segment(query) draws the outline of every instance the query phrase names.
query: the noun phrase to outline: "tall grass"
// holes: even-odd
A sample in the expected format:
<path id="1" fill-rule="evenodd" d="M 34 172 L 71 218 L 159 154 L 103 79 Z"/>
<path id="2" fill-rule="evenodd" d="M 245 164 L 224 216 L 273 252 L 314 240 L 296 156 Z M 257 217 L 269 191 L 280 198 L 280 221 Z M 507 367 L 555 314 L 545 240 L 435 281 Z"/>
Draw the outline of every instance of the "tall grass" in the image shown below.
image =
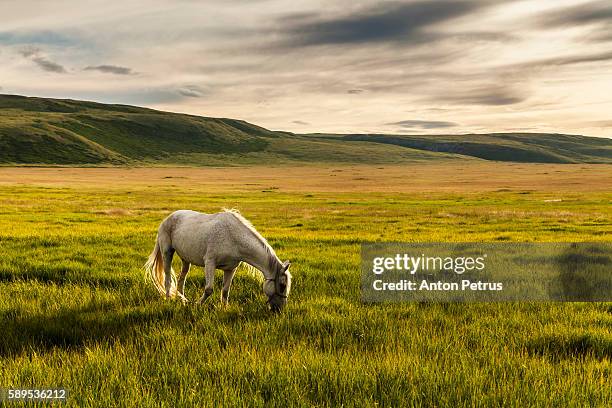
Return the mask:
<path id="1" fill-rule="evenodd" d="M 364 241 L 594 241 L 610 239 L 612 211 L 610 193 L 566 193 L 560 202 L 545 202 L 550 193 L 522 194 L 510 191 L 463 194 L 431 193 L 396 194 L 328 193 L 288 194 L 276 191 L 222 194 L 179 187 L 159 189 L 154 186 L 129 189 L 93 185 L 87 189 L 16 186 L 0 186 L 0 387 L 65 387 L 70 390 L 68 406 L 376 406 L 607 406 L 611 405 L 612 307 L 608 304 L 416 304 L 364 305 L 359 300 L 359 242 Z M 201 308 L 163 300 L 144 280 L 141 267 L 153 245 L 157 225 L 171 210 L 186 208 L 210 212 L 225 207 L 237 207 L 254 223 L 283 259 L 291 259 L 294 284 L 289 305 L 281 315 L 269 315 L 259 283 L 246 273 L 235 277 L 227 310 L 220 307 L 220 273 L 214 298 Z M 203 272 L 195 267 L 188 278 L 186 295 L 193 300 L 204 290 Z"/>

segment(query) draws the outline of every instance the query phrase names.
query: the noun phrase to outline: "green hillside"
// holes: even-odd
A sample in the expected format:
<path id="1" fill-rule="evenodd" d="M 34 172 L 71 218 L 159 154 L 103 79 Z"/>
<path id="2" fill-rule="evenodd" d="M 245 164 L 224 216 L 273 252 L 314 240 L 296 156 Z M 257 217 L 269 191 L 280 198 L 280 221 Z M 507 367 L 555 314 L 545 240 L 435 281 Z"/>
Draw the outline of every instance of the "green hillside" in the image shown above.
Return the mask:
<path id="1" fill-rule="evenodd" d="M 267 144 L 266 137 L 277 137 L 274 133 L 247 123 L 228 119 L 216 119 L 161 112 L 148 109 L 118 105 L 107 105 L 89 102 L 8 96 L 0 96 L 0 163 L 55 163 L 59 164 L 110 163 L 120 164 L 136 161 L 162 161 L 174 155 L 189 153 L 241 153 L 265 150 Z"/>
<path id="2" fill-rule="evenodd" d="M 81 101 L 4 95 L 0 95 L 0 165 L 40 165 L 221 165 L 303 163 L 400 163 L 418 160 L 490 160 L 563 163 L 591 162 L 600 163 L 612 163 L 612 140 L 566 135 L 510 134 L 448 136 L 333 135 L 298 135 L 286 132 L 275 132 L 240 120 L 194 116 L 123 105 L 112 105 Z"/>
<path id="3" fill-rule="evenodd" d="M 545 163 L 612 163 L 612 139 L 559 134 L 525 133 L 493 133 L 491 134 L 440 135 L 368 135 L 364 134 L 346 135 L 315 135 L 320 137 L 336 140 L 374 142 L 433 152 L 442 152 L 475 157 L 488 160 L 522 162 Z"/>

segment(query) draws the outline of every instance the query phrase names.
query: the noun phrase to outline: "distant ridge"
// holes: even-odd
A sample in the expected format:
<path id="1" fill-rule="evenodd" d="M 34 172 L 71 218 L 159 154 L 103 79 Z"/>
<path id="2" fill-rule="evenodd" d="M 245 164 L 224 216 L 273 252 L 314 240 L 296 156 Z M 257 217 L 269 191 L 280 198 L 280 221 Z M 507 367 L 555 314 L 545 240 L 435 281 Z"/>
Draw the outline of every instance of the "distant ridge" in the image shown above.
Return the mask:
<path id="1" fill-rule="evenodd" d="M 360 134 L 327 136 L 328 138 L 355 141 L 365 141 L 388 144 L 434 152 L 443 152 L 471 156 L 488 160 L 543 163 L 612 163 L 612 139 L 598 138 L 578 135 L 531 133 L 493 133 L 488 134 L 440 135 L 372 135 Z"/>
<path id="2" fill-rule="evenodd" d="M 399 164 L 408 162 L 432 160 L 489 160 L 544 163 L 612 163 L 612 140 L 575 135 L 517 133 L 460 135 L 409 136 L 357 134 L 345 135 L 319 134 L 300 135 L 287 132 L 272 131 L 241 120 L 204 117 L 159 111 L 151 109 L 125 105 L 114 105 L 75 100 L 29 97 L 14 95 L 0 95 L 0 165 L 158 165 L 227 166 L 257 164 L 312 163 L 344 163 Z"/>

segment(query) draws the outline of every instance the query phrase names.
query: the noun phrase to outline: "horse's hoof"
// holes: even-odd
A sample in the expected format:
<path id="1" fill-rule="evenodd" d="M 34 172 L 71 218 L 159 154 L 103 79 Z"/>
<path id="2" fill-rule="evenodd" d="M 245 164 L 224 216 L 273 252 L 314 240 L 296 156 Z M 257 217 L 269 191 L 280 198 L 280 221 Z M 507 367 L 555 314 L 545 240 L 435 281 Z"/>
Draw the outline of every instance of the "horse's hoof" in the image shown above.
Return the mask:
<path id="1" fill-rule="evenodd" d="M 204 296 L 200 298 L 197 302 L 198 305 L 202 305 L 208 300 L 210 296 Z"/>

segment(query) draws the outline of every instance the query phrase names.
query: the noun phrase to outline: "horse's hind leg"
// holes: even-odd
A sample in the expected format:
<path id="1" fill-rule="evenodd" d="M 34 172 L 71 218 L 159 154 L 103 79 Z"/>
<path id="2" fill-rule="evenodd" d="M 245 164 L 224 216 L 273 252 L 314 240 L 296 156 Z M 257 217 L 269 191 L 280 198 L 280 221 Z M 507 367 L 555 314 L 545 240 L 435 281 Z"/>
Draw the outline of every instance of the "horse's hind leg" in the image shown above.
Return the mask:
<path id="1" fill-rule="evenodd" d="M 166 230 L 164 223 L 165 223 L 165 220 L 160 227 L 158 233 L 158 241 L 159 249 L 162 255 L 164 275 L 164 287 L 166 295 L 166 298 L 170 298 L 174 293 L 175 289 L 173 280 L 172 259 L 175 251 L 174 250 L 171 243 L 171 239 Z"/>
<path id="2" fill-rule="evenodd" d="M 178 279 L 177 285 L 177 289 L 179 297 L 180 297 L 183 302 L 188 302 L 187 298 L 184 295 L 184 289 L 186 277 L 190 269 L 190 263 L 184 260 L 182 260 L 182 269 Z"/>
<path id="3" fill-rule="evenodd" d="M 226 270 L 224 271 L 223 284 L 221 299 L 223 305 L 226 306 L 228 302 L 229 294 L 230 289 L 233 278 L 236 271 L 236 267 L 232 269 Z"/>
<path id="4" fill-rule="evenodd" d="M 172 295 L 172 287 L 173 283 L 172 280 L 173 276 L 172 267 L 172 261 L 174 253 L 174 248 L 169 247 L 162 251 L 162 253 L 164 264 L 165 281 L 166 297 L 168 300 Z"/>
<path id="5" fill-rule="evenodd" d="M 205 272 L 206 284 L 204 293 L 200 299 L 199 299 L 198 303 L 201 304 L 213 293 L 214 281 L 215 272 L 216 266 L 214 262 L 212 260 L 205 262 Z"/>

